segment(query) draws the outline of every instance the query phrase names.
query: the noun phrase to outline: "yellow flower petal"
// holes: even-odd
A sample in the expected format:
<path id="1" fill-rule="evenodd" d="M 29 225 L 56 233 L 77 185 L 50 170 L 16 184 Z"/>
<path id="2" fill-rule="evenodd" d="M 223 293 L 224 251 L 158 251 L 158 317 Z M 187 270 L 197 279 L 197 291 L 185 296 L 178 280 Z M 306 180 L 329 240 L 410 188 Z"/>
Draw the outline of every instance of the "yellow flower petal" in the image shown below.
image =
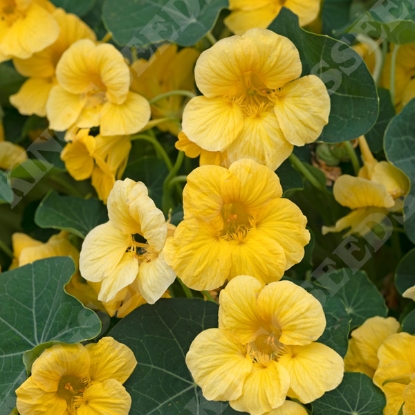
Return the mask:
<path id="1" fill-rule="evenodd" d="M 253 364 L 250 358 L 246 357 L 246 348 L 233 341 L 231 337 L 225 331 L 213 328 L 203 331 L 194 339 L 186 356 L 186 363 L 195 381 L 202 389 L 204 397 L 209 400 L 232 400 L 236 399 L 241 395 L 245 380 L 251 371 Z"/>
<path id="2" fill-rule="evenodd" d="M 283 366 L 273 361 L 266 367 L 256 364 L 250 375 L 246 378 L 242 394 L 238 399 L 230 401 L 230 406 L 236 410 L 254 415 L 261 415 L 275 408 L 279 407 L 284 403 L 290 383 L 290 376 Z"/>
<path id="3" fill-rule="evenodd" d="M 250 276 L 238 276 L 230 281 L 224 290 L 221 291 L 219 299 L 220 303 L 219 312 L 219 328 L 223 329 L 235 335 L 242 344 L 246 344 L 253 341 L 261 332 L 261 326 L 263 322 L 259 315 L 257 308 L 257 297 L 264 286 L 260 281 Z"/>
<path id="4" fill-rule="evenodd" d="M 128 415 L 131 407 L 131 397 L 123 386 L 117 380 L 109 379 L 102 382 L 98 382 L 93 384 L 86 389 L 82 397 L 79 401 L 79 406 L 76 412 L 79 415 L 105 415 L 109 414 L 114 415 Z"/>
<path id="5" fill-rule="evenodd" d="M 283 405 L 263 415 L 307 415 L 308 413 L 305 408 L 301 405 L 293 401 L 290 401 L 286 400 Z"/>
<path id="6" fill-rule="evenodd" d="M 408 179 L 402 171 L 395 167 L 391 164 L 385 161 L 377 162 L 374 167 L 372 177 L 371 179 L 376 183 L 382 184 L 386 189 L 387 192 L 395 199 L 408 193 L 410 185 Z"/>
<path id="7" fill-rule="evenodd" d="M 260 232 L 265 234 L 272 239 L 277 240 L 284 250 L 286 258 L 286 269 L 300 262 L 304 256 L 304 246 L 307 245 L 310 239 L 310 234 L 305 228 L 307 219 L 296 205 L 287 199 L 280 198 L 269 203 L 260 208 L 257 217 L 257 228 Z"/>
<path id="8" fill-rule="evenodd" d="M 267 321 L 276 326 L 281 333 L 280 342 L 286 345 L 306 345 L 319 338 L 325 329 L 326 323 L 324 312 L 320 303 L 317 299 L 300 287 L 289 281 L 280 281 L 267 285 L 258 296 L 258 311 L 263 320 Z"/>
<path id="9" fill-rule="evenodd" d="M 309 403 L 319 398 L 326 392 L 335 389 L 341 382 L 343 377 L 344 367 L 343 359 L 332 349 L 322 344 L 314 342 L 306 346 L 299 346 L 287 347 L 286 353 L 280 357 L 279 363 L 285 367 L 289 374 L 290 378 L 290 389 L 287 396 L 300 400 L 303 403 Z"/>
<path id="10" fill-rule="evenodd" d="M 324 127 L 328 122 L 328 118 L 330 111 L 330 99 L 326 88 L 324 84 L 317 76 L 310 75 L 301 78 L 289 83 L 282 87 L 280 91 L 276 92 L 277 98 L 274 109 L 281 128 L 288 142 L 294 145 L 301 146 L 313 142 L 319 137 Z"/>
<path id="11" fill-rule="evenodd" d="M 58 391 L 59 383 L 62 377 L 66 375 L 76 376 L 79 379 L 88 378 L 90 365 L 90 357 L 85 347 L 79 344 L 57 344 L 45 350 L 33 364 L 32 369 L 32 374 L 31 378 L 33 382 L 45 392 L 54 392 Z"/>
<path id="12" fill-rule="evenodd" d="M 132 92 L 128 92 L 125 101 L 121 104 L 113 104 L 109 102 L 103 105 L 101 120 L 100 131 L 102 136 L 123 135 L 133 134 L 145 127 L 150 118 L 151 113 L 150 106 L 147 100 L 142 96 Z"/>
<path id="13" fill-rule="evenodd" d="M 59 131 L 65 131 L 74 124 L 79 116 L 85 104 L 84 100 L 80 99 L 80 96 L 66 91 L 61 86 L 57 85 L 51 89 L 46 106 L 46 113 L 50 123 L 49 128 Z"/>
<path id="14" fill-rule="evenodd" d="M 172 267 L 178 277 L 189 287 L 196 290 L 210 290 L 220 287 L 225 281 L 228 276 L 231 265 L 231 257 L 229 246 L 225 240 L 217 238 L 217 230 L 208 223 L 204 223 L 194 219 L 190 219 L 181 222 L 175 232 L 174 238 L 168 238 L 163 252 L 167 264 Z"/>
<path id="15" fill-rule="evenodd" d="M 401 295 L 405 298 L 408 298 L 413 300 L 414 302 L 415 300 L 415 286 L 409 288 Z"/>
<path id="16" fill-rule="evenodd" d="M 178 140 L 175 144 L 176 149 L 177 149 L 184 152 L 186 156 L 187 157 L 191 158 L 195 158 L 199 156 L 203 150 L 203 149 L 196 144 L 189 140 L 187 136 L 185 135 L 183 131 L 181 131 L 178 135 Z"/>
<path id="17" fill-rule="evenodd" d="M 96 164 L 92 173 L 91 182 L 97 193 L 99 199 L 106 203 L 110 193 L 115 183 L 115 175 L 111 171 L 106 163 L 102 159 L 95 155 L 95 160 Z"/>
<path id="18" fill-rule="evenodd" d="M 54 84 L 51 81 L 38 78 L 34 78 L 26 80 L 24 83 L 16 94 L 10 96 L 10 101 L 18 110 L 22 115 L 31 115 L 35 114 L 41 117 L 46 117 L 46 104 L 51 90 Z"/>
<path id="19" fill-rule="evenodd" d="M 378 351 L 379 365 L 379 369 L 384 368 L 390 364 L 393 364 L 400 361 L 408 364 L 412 369 L 407 373 L 415 373 L 415 355 L 413 352 L 415 344 L 415 336 L 412 336 L 407 333 L 400 333 L 391 335 L 383 342 Z M 379 377 L 377 374 L 374 378 Z M 402 373 L 403 376 L 406 373 Z"/>
<path id="20" fill-rule="evenodd" d="M 319 13 L 321 1 L 319 0 L 306 0 L 308 1 L 300 0 L 287 0 L 284 6 L 291 10 L 293 12 L 299 16 L 299 23 L 301 27 L 307 25 L 316 19 Z"/>
<path id="21" fill-rule="evenodd" d="M 96 382 L 103 382 L 108 379 L 114 379 L 121 383 L 124 383 L 132 373 L 137 364 L 137 362 L 133 353 L 127 346 L 115 340 L 111 337 L 103 337 L 97 343 L 85 345 L 91 359 L 90 372 L 91 381 Z"/>
<path id="22" fill-rule="evenodd" d="M 289 157 L 293 149 L 293 145 L 288 142 L 282 132 L 275 114 L 268 112 L 245 118 L 242 131 L 238 138 L 227 149 L 227 153 L 231 163 L 243 158 L 250 158 L 260 163 L 265 165 L 272 170 L 278 168 L 281 163 Z"/>
<path id="23" fill-rule="evenodd" d="M 349 339 L 349 342 L 347 352 L 344 358 L 345 368 L 345 372 L 358 372 L 363 373 L 372 378 L 376 370 L 367 365 L 363 359 L 357 346 L 356 343 L 353 339 Z"/>
<path id="24" fill-rule="evenodd" d="M 344 206 L 354 209 L 358 208 L 371 206 L 376 207 L 383 207 L 387 208 L 392 207 L 395 203 L 392 197 L 388 194 L 384 185 L 361 178 L 348 175 L 341 175 L 335 182 L 333 189 L 334 196 L 337 202 Z"/>
<path id="25" fill-rule="evenodd" d="M 246 8 L 234 10 L 229 16 L 224 19 L 225 24 L 234 34 L 241 35 L 250 29 L 255 28 L 266 28 L 274 19 L 281 8 L 279 5 L 273 9 L 268 6 L 262 7 L 260 8 L 258 3 L 258 8 L 251 10 Z M 251 2 L 251 8 L 255 7 Z"/>
<path id="26" fill-rule="evenodd" d="M 0 42 L 0 47 L 1 53 L 10 56 L 21 58 L 29 58 L 32 54 L 45 48 L 54 42 L 57 38 L 59 34 L 59 27 L 56 21 L 50 13 L 39 5 L 33 2 L 21 16 L 19 16 L 2 38 Z"/>
<path id="27" fill-rule="evenodd" d="M 243 115 L 242 111 L 235 102 L 227 98 L 208 98 L 199 96 L 191 99 L 184 109 L 182 126 L 183 130 L 190 140 L 202 148 L 209 151 L 224 151 L 238 136 L 242 130 L 243 124 Z"/>
<path id="28" fill-rule="evenodd" d="M 0 169 L 6 170 L 10 169 L 14 166 L 23 162 L 28 159 L 25 149 L 22 147 L 13 143 L 6 141 L 0 141 Z"/>
<path id="29" fill-rule="evenodd" d="M 17 261 L 17 266 L 20 266 L 20 256 L 24 249 L 32 247 L 38 247 L 42 245 L 42 242 L 41 242 L 30 237 L 30 236 L 23 233 L 13 233 L 12 237 L 13 255 L 14 257 Z"/>
<path id="30" fill-rule="evenodd" d="M 61 398 L 54 392 L 46 392 L 33 382 L 30 376 L 16 391 L 17 398 L 16 405 L 20 415 L 67 415 L 67 403 L 65 399 Z"/>
<path id="31" fill-rule="evenodd" d="M 406 387 L 403 394 L 403 398 L 405 402 L 405 404 L 403 408 L 403 415 L 410 415 L 415 413 L 415 377 L 413 377 L 410 384 Z"/>
<path id="32" fill-rule="evenodd" d="M 138 283 L 139 290 L 146 301 L 150 304 L 154 304 L 174 281 L 176 276 L 174 272 L 166 263 L 162 253 L 157 258 L 149 259 L 140 264 L 137 283 Z"/>

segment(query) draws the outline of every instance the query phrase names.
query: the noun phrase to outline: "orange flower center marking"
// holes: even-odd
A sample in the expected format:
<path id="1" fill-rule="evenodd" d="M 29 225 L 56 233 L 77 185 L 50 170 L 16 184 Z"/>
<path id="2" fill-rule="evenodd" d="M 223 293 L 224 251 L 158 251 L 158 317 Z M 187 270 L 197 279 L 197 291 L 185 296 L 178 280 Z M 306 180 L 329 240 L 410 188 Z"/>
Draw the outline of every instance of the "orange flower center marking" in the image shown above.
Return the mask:
<path id="1" fill-rule="evenodd" d="M 72 407 L 72 402 L 74 398 L 81 395 L 85 390 L 88 385 L 88 379 L 80 379 L 73 375 L 67 375 L 62 377 L 59 383 L 58 390 L 57 392 L 59 396 L 67 401 L 68 407 Z"/>
<path id="2" fill-rule="evenodd" d="M 158 254 L 152 250 L 149 244 L 145 243 L 145 239 L 141 235 L 137 234 L 132 237 L 131 245 L 127 251 L 131 251 L 135 253 L 135 258 L 140 262 L 151 262 L 157 258 Z"/>
<path id="3" fill-rule="evenodd" d="M 25 16 L 24 15 L 24 14 L 15 9 L 17 8 L 16 3 L 14 0 L 13 0 L 0 0 L 0 20 L 7 23 L 10 26 L 17 20 Z"/>
<path id="4" fill-rule="evenodd" d="M 280 334 L 272 332 L 271 333 L 258 335 L 254 341 L 247 344 L 247 353 L 254 363 L 255 362 L 265 365 L 269 364 L 271 361 L 276 360 L 285 352 L 285 348 L 284 344 L 279 341 Z"/>
<path id="5" fill-rule="evenodd" d="M 222 208 L 222 214 L 224 225 L 222 232 L 222 236 L 229 240 L 242 239 L 247 235 L 248 231 L 252 228 L 253 224 L 253 218 L 248 213 L 242 204 L 238 203 L 232 203 L 230 204 L 224 204 Z"/>
<path id="6" fill-rule="evenodd" d="M 99 77 L 94 77 L 90 84 L 86 90 L 82 95 L 82 98 L 86 99 L 85 108 L 92 108 L 103 104 L 107 102 L 106 91 L 106 87 L 103 83 Z"/>

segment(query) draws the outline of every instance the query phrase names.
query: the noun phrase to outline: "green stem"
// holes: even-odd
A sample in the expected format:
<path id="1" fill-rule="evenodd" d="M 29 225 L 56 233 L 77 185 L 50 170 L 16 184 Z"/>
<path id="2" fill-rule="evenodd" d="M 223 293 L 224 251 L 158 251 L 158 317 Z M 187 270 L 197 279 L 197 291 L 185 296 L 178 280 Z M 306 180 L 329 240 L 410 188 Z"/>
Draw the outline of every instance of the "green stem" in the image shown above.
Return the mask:
<path id="1" fill-rule="evenodd" d="M 397 54 L 400 46 L 399 44 L 395 44 L 392 52 L 391 59 L 391 63 L 390 84 L 390 92 L 393 105 L 395 102 L 395 80 L 396 64 Z"/>
<path id="2" fill-rule="evenodd" d="M 79 197 L 84 198 L 84 195 L 74 186 L 62 177 L 58 175 L 49 175 L 49 179 L 51 180 L 61 187 L 62 190 L 64 190 L 70 195 Z"/>
<path id="3" fill-rule="evenodd" d="M 170 172 L 173 168 L 173 166 L 169 157 L 163 147 L 154 136 L 152 136 L 141 134 L 137 134 L 139 135 L 134 135 L 131 137 L 131 141 L 136 140 L 143 140 L 148 142 L 152 144 L 155 149 L 156 153 L 162 158 Z"/>
<path id="4" fill-rule="evenodd" d="M 192 98 L 196 96 L 193 92 L 186 90 L 175 90 L 171 91 L 158 95 L 150 100 L 149 101 L 149 102 L 151 105 L 160 100 L 168 97 L 177 95 L 186 96 L 190 98 Z"/>
<path id="5" fill-rule="evenodd" d="M 217 40 L 210 31 L 205 35 L 209 42 L 213 45 L 218 42 L 217 41 Z"/>
<path id="6" fill-rule="evenodd" d="M 214 299 L 208 291 L 204 290 L 203 289 L 202 294 L 206 297 L 207 301 L 215 302 L 216 303 L 215 299 Z"/>
<path id="7" fill-rule="evenodd" d="M 8 257 L 13 258 L 13 252 L 1 239 L 0 241 L 0 248 Z"/>
<path id="8" fill-rule="evenodd" d="M 360 168 L 360 164 L 355 151 L 350 141 L 345 141 L 347 142 L 344 142 L 345 147 L 352 163 L 355 175 L 358 176 L 358 175 Z"/>
<path id="9" fill-rule="evenodd" d="M 170 183 L 175 177 L 181 166 L 184 158 L 184 152 L 179 151 L 176 161 L 173 167 L 170 171 L 170 172 L 165 179 L 163 185 L 162 207 L 164 212 L 167 213 L 172 204 L 169 187 Z"/>
<path id="10" fill-rule="evenodd" d="M 321 184 L 309 171 L 293 152 L 289 157 L 292 163 L 313 186 L 322 191 L 327 190 Z"/>
<path id="11" fill-rule="evenodd" d="M 402 256 L 400 241 L 399 235 L 397 232 L 393 232 L 391 236 L 392 248 L 397 261 L 399 262 L 399 261 Z"/>
<path id="12" fill-rule="evenodd" d="M 169 190 L 174 184 L 183 183 L 187 181 L 187 176 L 185 175 L 179 175 L 181 176 L 177 176 L 171 179 L 169 183 Z"/>
<path id="13" fill-rule="evenodd" d="M 193 298 L 193 295 L 190 289 L 184 284 L 180 278 L 177 278 L 184 292 L 186 297 L 189 298 Z"/>

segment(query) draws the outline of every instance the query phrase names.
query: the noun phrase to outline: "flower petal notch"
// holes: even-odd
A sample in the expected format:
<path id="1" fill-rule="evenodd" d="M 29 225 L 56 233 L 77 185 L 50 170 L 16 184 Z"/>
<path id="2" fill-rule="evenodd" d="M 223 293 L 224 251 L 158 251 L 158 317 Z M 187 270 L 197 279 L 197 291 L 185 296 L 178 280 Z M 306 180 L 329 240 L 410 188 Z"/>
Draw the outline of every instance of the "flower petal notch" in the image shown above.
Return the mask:
<path id="1" fill-rule="evenodd" d="M 249 274 L 266 283 L 279 280 L 286 269 L 301 261 L 304 255 L 304 246 L 309 242 L 310 236 L 306 228 L 306 218 L 295 204 L 286 199 L 281 199 L 282 191 L 278 176 L 268 168 L 250 159 L 242 159 L 232 164 L 229 169 L 218 166 L 206 165 L 195 169 L 187 178 L 187 184 L 184 189 L 184 219 L 178 226 L 174 236 L 167 239 L 164 255 L 166 261 L 187 286 L 196 290 L 208 290 L 220 287 L 226 280 L 242 274 Z"/>
<path id="2" fill-rule="evenodd" d="M 207 151 L 227 152 L 225 166 L 241 158 L 252 158 L 274 170 L 290 155 L 294 145 L 301 146 L 316 140 L 327 123 L 330 110 L 330 100 L 326 87 L 320 79 L 312 74 L 300 79 L 302 68 L 298 51 L 292 42 L 287 38 L 265 29 L 251 29 L 241 36 L 236 35 L 219 41 L 212 47 L 202 53 L 196 63 L 195 78 L 197 86 L 204 96 L 192 98 L 185 108 L 183 115 L 183 131 L 190 141 Z"/>
<path id="3" fill-rule="evenodd" d="M 340 383 L 343 377 L 344 366 L 342 358 L 333 350 L 323 344 L 315 342 L 325 330 L 326 322 L 322 307 L 318 300 L 302 288 L 289 281 L 273 282 L 266 286 L 251 276 L 237 276 L 221 291 L 219 301 L 219 328 L 202 331 L 192 343 L 186 357 L 186 363 L 196 383 L 200 386 L 205 397 L 210 400 L 228 400 L 232 408 L 254 415 L 288 413 L 305 413 L 299 404 L 289 401 L 287 397 L 296 399 L 303 403 L 309 403 L 322 396 L 325 392 L 335 389 Z"/>

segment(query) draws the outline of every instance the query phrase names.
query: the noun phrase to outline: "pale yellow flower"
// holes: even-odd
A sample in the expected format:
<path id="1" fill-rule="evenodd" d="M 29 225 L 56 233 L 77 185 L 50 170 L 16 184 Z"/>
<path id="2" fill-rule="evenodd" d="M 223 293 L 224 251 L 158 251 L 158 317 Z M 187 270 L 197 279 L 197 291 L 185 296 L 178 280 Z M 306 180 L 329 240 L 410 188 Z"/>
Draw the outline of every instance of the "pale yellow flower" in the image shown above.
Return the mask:
<path id="1" fill-rule="evenodd" d="M 330 99 L 325 85 L 318 77 L 311 75 L 300 78 L 302 67 L 298 51 L 290 40 L 265 29 L 253 29 L 240 36 L 233 36 L 221 40 L 200 55 L 195 68 L 195 77 L 197 86 L 203 95 L 191 99 L 186 106 L 183 115 L 183 131 L 189 139 L 203 149 L 212 152 L 226 152 L 227 164 L 242 158 L 251 158 L 275 170 L 291 153 L 294 145 L 301 146 L 316 140 L 327 123 L 330 110 Z"/>
<path id="2" fill-rule="evenodd" d="M 66 130 L 73 126 L 80 128 L 100 127 L 100 134 L 104 136 L 127 135 L 137 132 L 145 126 L 150 118 L 150 106 L 147 100 L 140 95 L 130 91 L 131 78 L 129 68 L 122 55 L 115 47 L 109 44 L 101 44 L 97 45 L 89 39 L 83 39 L 74 43 L 63 54 L 56 68 L 56 76 L 58 84 L 52 88 L 47 102 L 46 109 L 51 129 L 61 131 Z"/>
<path id="3" fill-rule="evenodd" d="M 386 338 L 393 334 L 396 334 L 400 329 L 400 324 L 395 318 L 391 317 L 385 318 L 377 316 L 368 319 L 358 328 L 352 331 L 349 341 L 349 347 L 345 359 L 345 370 L 352 372 L 362 372 L 372 378 L 378 366 L 379 362 L 377 355 L 378 349 Z"/>
<path id="4" fill-rule="evenodd" d="M 316 19 L 320 10 L 320 6 L 321 0 L 234 0 L 230 0 L 229 5 L 231 13 L 224 21 L 227 27 L 236 34 L 240 35 L 252 28 L 267 28 L 277 16 L 282 8 L 285 7 L 289 9 L 294 13 L 298 15 L 300 25 L 304 26 L 310 23 Z"/>
<path id="5" fill-rule="evenodd" d="M 405 298 L 408 298 L 413 300 L 414 302 L 415 300 L 415 286 L 413 286 L 409 288 L 401 295 Z"/>
<path id="6" fill-rule="evenodd" d="M 403 415 L 413 415 L 414 406 L 415 388 L 415 337 L 406 333 L 400 333 L 389 336 L 380 347 L 378 353 L 379 365 L 374 375 L 373 382 L 386 394 L 387 404 L 384 410 L 384 415 L 397 415 L 403 405 Z"/>
<path id="7" fill-rule="evenodd" d="M 342 175 L 335 182 L 333 189 L 333 193 L 336 200 L 341 205 L 352 209 L 352 212 L 337 221 L 335 225 L 330 227 L 323 226 L 322 233 L 339 232 L 347 228 L 351 228 L 344 236 L 354 233 L 364 235 L 370 231 L 369 223 L 374 227 L 377 218 L 382 218 L 386 216 L 390 210 L 397 210 L 401 207 L 400 197 L 406 195 L 409 189 L 409 180 L 402 172 L 387 161 L 378 162 L 372 155 L 364 137 L 362 136 L 358 138 L 364 164 L 358 173 L 358 177 L 354 177 L 349 175 Z M 370 222 L 366 218 L 371 218 Z"/>
<path id="8" fill-rule="evenodd" d="M 73 14 L 68 14 L 62 9 L 56 9 L 52 14 L 59 26 L 60 31 L 59 36 L 54 43 L 42 50 L 34 54 L 29 59 L 22 59 L 16 58 L 12 61 L 18 72 L 29 78 L 24 83 L 18 92 L 10 97 L 10 102 L 18 109 L 21 114 L 28 115 L 35 114 L 42 117 L 46 116 L 46 105 L 49 94 L 52 88 L 56 83 L 55 71 L 60 58 L 65 51 L 74 43 L 79 40 L 86 38 L 92 40 L 96 40 L 95 33 L 79 18 Z"/>
<path id="9" fill-rule="evenodd" d="M 38 415 L 42 414 L 65 415 L 95 415 L 99 414 L 128 415 L 131 405 L 131 397 L 122 385 L 132 373 L 137 363 L 132 351 L 126 346 L 109 337 L 105 337 L 95 344 L 89 344 L 85 347 L 80 344 L 57 344 L 45 350 L 33 364 L 31 376 L 16 390 L 17 398 L 17 409 L 21 415 Z"/>
<path id="10" fill-rule="evenodd" d="M 232 164 L 229 169 L 217 166 L 202 166 L 196 169 L 188 176 L 183 195 L 184 219 L 178 226 L 173 237 L 168 238 L 164 253 L 167 262 L 187 286 L 196 290 L 208 290 L 220 287 L 226 280 L 242 274 L 249 274 L 266 283 L 279 280 L 288 268 L 301 261 L 304 255 L 304 246 L 309 242 L 310 234 L 305 228 L 307 219 L 296 205 L 289 200 L 281 197 L 282 191 L 278 176 L 266 167 L 248 159 L 243 159 Z"/>
<path id="11" fill-rule="evenodd" d="M 8 141 L 4 141 L 0 140 L 0 170 L 6 170 L 11 169 L 16 166 L 28 159 L 27 155 L 26 150 L 22 147 L 16 144 L 12 143 Z"/>
<path id="12" fill-rule="evenodd" d="M 80 258 L 80 265 L 81 275 L 87 280 L 93 282 L 101 282 L 101 286 L 98 299 L 105 302 L 113 300 L 121 290 L 132 284 L 136 284 L 139 292 L 146 301 L 152 304 L 160 298 L 175 278 L 174 273 L 166 263 L 163 256 L 163 250 L 168 231 L 168 227 L 163 214 L 148 196 L 147 187 L 142 183 L 126 179 L 122 181 L 117 181 L 110 193 L 108 200 L 108 211 L 109 221 L 93 229 L 86 237 L 82 246 Z M 135 239 L 139 236 L 147 241 L 141 243 Z"/>
<path id="13" fill-rule="evenodd" d="M 255 278 L 248 276 L 237 276 L 220 292 L 219 329 L 209 329 L 202 332 L 194 339 L 186 356 L 186 363 L 195 381 L 202 389 L 204 397 L 209 400 L 229 401 L 231 407 L 238 411 L 247 412 L 252 415 L 262 415 L 283 406 L 287 396 L 303 403 L 309 403 L 322 396 L 325 392 L 337 388 L 343 377 L 343 360 L 335 351 L 316 341 L 322 334 L 327 324 L 322 307 L 318 300 L 302 288 L 289 281 L 272 282 L 266 286 Z"/>
<path id="14" fill-rule="evenodd" d="M 158 48 L 148 61 L 142 58 L 137 60 L 132 63 L 131 68 L 133 79 L 131 90 L 140 94 L 149 100 L 161 94 L 176 90 L 186 90 L 190 92 L 195 92 L 193 72 L 195 62 L 198 57 L 200 52 L 193 48 L 183 48 L 178 52 L 178 48 L 176 44 L 164 44 Z M 180 128 L 179 123 L 181 119 L 184 102 L 186 97 L 178 95 L 173 95 L 157 101 L 151 107 L 153 119 L 166 118 L 172 118 L 178 120 L 160 123 L 156 126 L 162 131 L 168 131 L 175 135 L 179 134 Z"/>
<path id="15" fill-rule="evenodd" d="M 61 159 L 65 162 L 65 166 L 71 176 L 78 180 L 92 179 L 92 184 L 96 190 L 99 198 L 106 203 L 109 194 L 116 180 L 120 179 L 125 169 L 131 147 L 130 136 L 91 136 L 88 129 L 81 129 L 72 137 L 72 141 L 66 145 L 61 154 Z"/>
<path id="16" fill-rule="evenodd" d="M 51 12 L 54 7 L 50 2 L 43 0 L 0 0 L 0 62 L 16 57 L 24 59 L 29 57 L 34 53 L 42 50 L 54 42 L 57 38 L 59 34 L 59 27 Z"/>

